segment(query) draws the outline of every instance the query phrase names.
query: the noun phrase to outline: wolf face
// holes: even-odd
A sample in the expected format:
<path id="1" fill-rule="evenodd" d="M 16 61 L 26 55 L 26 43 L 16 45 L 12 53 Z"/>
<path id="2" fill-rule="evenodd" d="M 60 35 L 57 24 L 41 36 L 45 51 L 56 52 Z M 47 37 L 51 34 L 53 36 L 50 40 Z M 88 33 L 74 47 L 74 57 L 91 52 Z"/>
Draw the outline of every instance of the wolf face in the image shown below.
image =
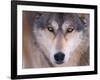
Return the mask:
<path id="1" fill-rule="evenodd" d="M 89 25 L 86 24 L 88 23 L 86 23 L 80 18 L 79 14 L 73 13 L 43 13 L 38 17 L 36 18 L 33 24 L 33 33 L 36 39 L 36 44 L 37 42 L 38 46 L 42 52 L 41 54 L 45 55 L 45 56 L 48 60 L 53 66 L 63 66 L 78 65 L 78 64 L 80 60 L 80 55 L 86 52 L 89 46 Z M 86 22 L 88 22 L 87 20 Z"/>

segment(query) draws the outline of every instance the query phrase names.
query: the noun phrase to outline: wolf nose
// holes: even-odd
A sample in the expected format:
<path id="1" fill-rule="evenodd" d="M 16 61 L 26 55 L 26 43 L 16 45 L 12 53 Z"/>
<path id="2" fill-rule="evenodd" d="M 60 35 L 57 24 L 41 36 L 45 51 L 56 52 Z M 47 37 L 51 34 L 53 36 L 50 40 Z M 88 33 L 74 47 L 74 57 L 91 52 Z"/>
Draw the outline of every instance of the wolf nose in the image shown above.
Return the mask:
<path id="1" fill-rule="evenodd" d="M 65 56 L 65 54 L 61 52 L 59 52 L 54 55 L 54 59 L 55 59 L 57 64 L 62 64 Z"/>

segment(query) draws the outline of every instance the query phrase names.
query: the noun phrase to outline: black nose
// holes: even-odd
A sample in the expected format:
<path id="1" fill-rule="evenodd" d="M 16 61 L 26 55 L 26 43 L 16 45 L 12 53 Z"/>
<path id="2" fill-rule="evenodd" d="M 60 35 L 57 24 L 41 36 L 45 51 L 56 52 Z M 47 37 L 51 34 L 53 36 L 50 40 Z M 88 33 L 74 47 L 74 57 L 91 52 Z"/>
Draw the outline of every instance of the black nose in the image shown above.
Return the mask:
<path id="1" fill-rule="evenodd" d="M 55 60 L 57 64 L 62 64 L 65 56 L 65 54 L 61 52 L 59 52 L 55 54 L 54 57 Z"/>

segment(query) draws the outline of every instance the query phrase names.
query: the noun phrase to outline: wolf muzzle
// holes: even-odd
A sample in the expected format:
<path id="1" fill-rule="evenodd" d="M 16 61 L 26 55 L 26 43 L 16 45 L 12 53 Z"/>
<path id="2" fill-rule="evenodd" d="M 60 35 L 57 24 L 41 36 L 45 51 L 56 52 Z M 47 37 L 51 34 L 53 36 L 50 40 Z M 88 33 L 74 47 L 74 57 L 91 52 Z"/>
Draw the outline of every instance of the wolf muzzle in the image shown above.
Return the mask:
<path id="1" fill-rule="evenodd" d="M 62 64 L 64 62 L 65 54 L 61 52 L 59 52 L 55 54 L 54 57 L 55 60 L 57 64 Z"/>

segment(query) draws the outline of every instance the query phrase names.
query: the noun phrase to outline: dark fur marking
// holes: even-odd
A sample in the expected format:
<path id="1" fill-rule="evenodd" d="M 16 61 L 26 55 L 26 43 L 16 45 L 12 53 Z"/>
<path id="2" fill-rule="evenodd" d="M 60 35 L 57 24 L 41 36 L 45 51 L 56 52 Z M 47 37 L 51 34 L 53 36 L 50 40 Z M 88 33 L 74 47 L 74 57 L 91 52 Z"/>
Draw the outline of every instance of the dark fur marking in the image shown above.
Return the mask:
<path id="1" fill-rule="evenodd" d="M 52 18 L 53 19 L 58 23 L 60 30 L 61 28 L 61 27 L 65 20 L 66 21 L 70 21 L 71 22 L 71 26 L 72 24 L 74 28 L 75 26 L 75 30 L 80 31 L 84 29 L 85 25 L 84 24 L 79 17 L 78 14 L 74 13 L 45 13 L 47 12 L 43 13 L 38 19 L 35 19 L 34 24 L 36 27 L 43 29 L 49 25 L 51 23 L 49 22 Z"/>

